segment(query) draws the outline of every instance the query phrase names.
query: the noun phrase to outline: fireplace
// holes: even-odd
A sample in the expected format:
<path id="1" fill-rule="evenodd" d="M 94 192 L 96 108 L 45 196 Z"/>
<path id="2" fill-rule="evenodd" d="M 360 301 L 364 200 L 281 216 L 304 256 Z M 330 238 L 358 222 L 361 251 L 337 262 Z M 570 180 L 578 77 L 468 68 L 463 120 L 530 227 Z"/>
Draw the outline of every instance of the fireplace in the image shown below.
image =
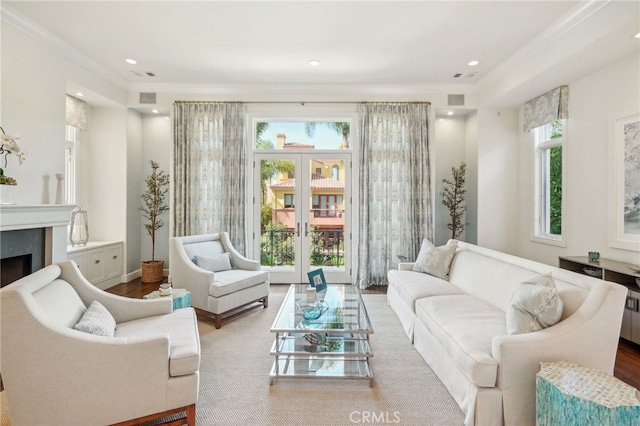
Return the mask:
<path id="1" fill-rule="evenodd" d="M 35 228 L 31 229 L 27 229 L 2 232 L 0 242 L 0 262 L 1 266 L 0 283 L 2 287 L 14 281 L 40 269 L 44 266 L 45 248 L 45 229 L 41 228 Z"/>
<path id="2" fill-rule="evenodd" d="M 0 286 L 4 286 L 22 277 L 38 270 L 50 264 L 66 260 L 67 256 L 67 228 L 74 205 L 0 205 Z"/>

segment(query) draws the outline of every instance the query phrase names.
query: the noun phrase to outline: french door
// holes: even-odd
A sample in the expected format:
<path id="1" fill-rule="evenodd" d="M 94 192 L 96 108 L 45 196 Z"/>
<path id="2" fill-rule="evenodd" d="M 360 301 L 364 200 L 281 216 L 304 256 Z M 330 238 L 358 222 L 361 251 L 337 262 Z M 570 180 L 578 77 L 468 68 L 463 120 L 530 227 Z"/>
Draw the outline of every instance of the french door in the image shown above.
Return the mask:
<path id="1" fill-rule="evenodd" d="M 338 283 L 351 283 L 351 153 L 287 153 L 280 151 L 271 153 L 256 153 L 254 157 L 254 229 L 260 230 L 254 234 L 254 253 L 259 253 L 262 268 L 269 271 L 271 283 L 308 283 L 307 272 L 322 267 L 327 282 Z"/>

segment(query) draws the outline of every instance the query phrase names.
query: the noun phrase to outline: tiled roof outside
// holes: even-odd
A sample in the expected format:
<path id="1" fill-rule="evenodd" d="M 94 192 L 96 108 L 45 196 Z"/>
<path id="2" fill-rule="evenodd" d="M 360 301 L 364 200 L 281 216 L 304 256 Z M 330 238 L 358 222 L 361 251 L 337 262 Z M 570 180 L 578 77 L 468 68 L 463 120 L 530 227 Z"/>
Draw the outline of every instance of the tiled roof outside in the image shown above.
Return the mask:
<path id="1" fill-rule="evenodd" d="M 324 177 L 316 174 L 312 174 L 311 189 L 325 189 L 344 190 L 344 182 Z M 292 179 L 285 181 L 271 185 L 270 186 L 271 189 L 294 189 L 295 185 L 295 179 Z"/>

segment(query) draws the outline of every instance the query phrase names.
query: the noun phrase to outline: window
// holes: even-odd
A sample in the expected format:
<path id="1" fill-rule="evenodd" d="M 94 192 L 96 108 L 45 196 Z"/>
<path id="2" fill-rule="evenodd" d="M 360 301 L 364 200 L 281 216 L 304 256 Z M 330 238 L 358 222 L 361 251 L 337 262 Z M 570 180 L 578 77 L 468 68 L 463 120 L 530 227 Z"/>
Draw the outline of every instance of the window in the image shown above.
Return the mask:
<path id="1" fill-rule="evenodd" d="M 312 200 L 312 208 L 314 211 L 314 217 L 339 217 L 343 214 L 341 208 L 343 200 L 343 195 L 313 195 Z"/>
<path id="2" fill-rule="evenodd" d="M 294 194 L 285 194 L 284 197 L 284 207 L 287 208 L 293 208 L 295 207 L 294 200 Z"/>
<path id="3" fill-rule="evenodd" d="M 562 243 L 563 213 L 563 153 L 565 120 L 558 120 L 546 125 L 533 129 L 533 133 L 536 164 L 535 195 L 536 199 L 535 209 L 534 238 L 547 242 L 556 243 Z"/>
<path id="4" fill-rule="evenodd" d="M 65 150 L 65 199 L 67 204 L 76 204 L 76 187 L 77 165 L 77 158 L 79 139 L 79 129 L 73 126 L 65 125 L 65 137 L 66 141 Z"/>

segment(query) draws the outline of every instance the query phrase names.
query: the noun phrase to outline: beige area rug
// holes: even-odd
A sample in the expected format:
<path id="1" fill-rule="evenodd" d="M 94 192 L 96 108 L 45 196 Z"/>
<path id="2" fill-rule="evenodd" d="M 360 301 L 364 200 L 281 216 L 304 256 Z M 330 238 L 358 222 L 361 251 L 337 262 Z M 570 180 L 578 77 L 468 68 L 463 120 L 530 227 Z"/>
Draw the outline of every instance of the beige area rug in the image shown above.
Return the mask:
<path id="1" fill-rule="evenodd" d="M 365 424 L 432 425 L 442 426 L 463 424 L 464 416 L 445 388 L 410 343 L 393 311 L 386 305 L 386 295 L 368 294 L 363 295 L 375 332 L 370 338 L 374 354 L 371 364 L 375 376 L 374 387 L 369 387 L 369 381 L 293 379 L 276 381 L 274 385 L 269 386 L 269 374 L 274 357 L 269 354 L 274 336 L 269 330 L 281 304 L 288 286 L 273 286 L 271 291 L 269 309 L 261 309 L 223 324 L 222 329 L 216 330 L 211 323 L 199 321 L 202 351 L 200 394 L 196 409 L 197 425 L 342 425 Z M 3 404 L 2 415 L 2 426 L 9 425 L 8 421 Z"/>

